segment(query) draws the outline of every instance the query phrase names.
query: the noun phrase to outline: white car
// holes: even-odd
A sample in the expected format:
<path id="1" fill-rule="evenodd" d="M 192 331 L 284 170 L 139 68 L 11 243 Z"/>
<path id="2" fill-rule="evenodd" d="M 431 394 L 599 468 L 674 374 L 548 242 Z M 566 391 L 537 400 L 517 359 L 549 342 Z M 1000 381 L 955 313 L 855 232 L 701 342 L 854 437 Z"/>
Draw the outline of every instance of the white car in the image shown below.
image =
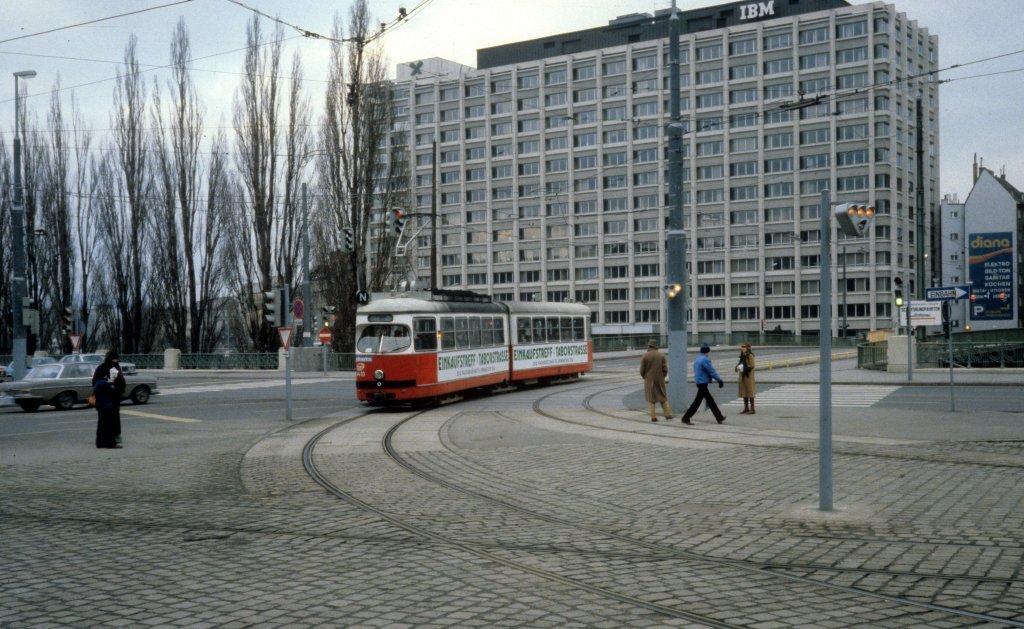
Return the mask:
<path id="1" fill-rule="evenodd" d="M 59 363 L 89 363 L 97 366 L 103 362 L 105 357 L 103 354 L 93 353 L 85 354 L 72 354 L 61 357 Z M 137 373 L 137 368 L 134 363 L 119 361 L 120 369 L 127 375 L 133 375 Z"/>

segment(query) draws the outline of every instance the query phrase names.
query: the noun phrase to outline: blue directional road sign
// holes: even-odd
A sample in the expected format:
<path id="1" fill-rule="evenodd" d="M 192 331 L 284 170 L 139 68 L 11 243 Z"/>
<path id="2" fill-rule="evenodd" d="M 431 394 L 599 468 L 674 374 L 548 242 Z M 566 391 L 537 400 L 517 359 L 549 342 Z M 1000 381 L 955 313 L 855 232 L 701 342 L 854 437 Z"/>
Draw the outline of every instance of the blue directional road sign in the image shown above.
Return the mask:
<path id="1" fill-rule="evenodd" d="M 970 295 L 970 286 L 952 286 L 948 287 L 938 287 L 926 288 L 926 301 L 940 301 L 957 300 Z"/>

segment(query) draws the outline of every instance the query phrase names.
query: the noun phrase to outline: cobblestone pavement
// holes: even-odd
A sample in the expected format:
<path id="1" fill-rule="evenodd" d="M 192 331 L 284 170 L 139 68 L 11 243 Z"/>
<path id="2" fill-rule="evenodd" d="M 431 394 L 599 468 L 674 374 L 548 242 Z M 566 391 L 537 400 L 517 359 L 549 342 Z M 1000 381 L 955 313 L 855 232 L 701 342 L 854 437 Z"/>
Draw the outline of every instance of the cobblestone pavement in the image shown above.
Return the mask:
<path id="1" fill-rule="evenodd" d="M 269 423 L 242 434 L 207 434 L 202 445 L 142 453 L 88 449 L 55 465 L 40 460 L 3 466 L 0 488 L 0 627 L 85 626 L 607 627 L 728 626 L 753 627 L 901 627 L 1024 626 L 1024 473 L 1021 441 L 958 441 L 847 434 L 835 435 L 835 510 L 817 510 L 817 434 L 799 428 L 774 426 L 768 414 L 761 425 L 715 424 L 700 416 L 696 427 L 650 422 L 631 403 L 639 384 L 614 377 L 592 377 L 575 384 L 465 401 L 414 416 L 406 411 L 353 412 L 294 424 Z M 303 447 L 321 432 L 310 461 L 346 497 L 340 498 L 313 482 L 303 465 Z M 416 474 L 385 455 L 381 443 L 390 428 L 408 418 L 394 433 L 393 447 Z"/>

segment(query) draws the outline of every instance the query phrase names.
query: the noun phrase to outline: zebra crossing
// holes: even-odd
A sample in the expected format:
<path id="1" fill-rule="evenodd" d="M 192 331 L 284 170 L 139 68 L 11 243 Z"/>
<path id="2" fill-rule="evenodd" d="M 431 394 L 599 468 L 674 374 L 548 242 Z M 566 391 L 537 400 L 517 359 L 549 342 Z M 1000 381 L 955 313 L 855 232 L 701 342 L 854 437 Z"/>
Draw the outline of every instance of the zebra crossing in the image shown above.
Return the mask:
<path id="1" fill-rule="evenodd" d="M 819 402 L 819 384 L 788 384 L 758 391 L 755 404 L 760 407 L 767 406 L 817 406 Z M 901 387 L 882 385 L 832 385 L 832 406 L 869 408 Z M 742 399 L 738 398 L 720 405 L 725 408 L 742 407 Z"/>

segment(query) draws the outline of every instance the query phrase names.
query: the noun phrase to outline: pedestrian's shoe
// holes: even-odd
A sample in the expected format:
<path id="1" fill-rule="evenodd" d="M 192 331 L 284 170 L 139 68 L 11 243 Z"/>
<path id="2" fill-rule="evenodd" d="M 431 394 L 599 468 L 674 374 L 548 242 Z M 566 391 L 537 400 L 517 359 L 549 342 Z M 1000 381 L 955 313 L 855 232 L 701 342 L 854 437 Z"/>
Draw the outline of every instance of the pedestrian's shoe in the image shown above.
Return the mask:
<path id="1" fill-rule="evenodd" d="M 692 422 L 686 418 L 682 418 L 682 423 L 688 425 L 693 425 L 693 422 Z"/>
<path id="2" fill-rule="evenodd" d="M 717 423 L 720 424 L 724 423 L 726 419 L 726 416 L 723 415 L 721 418 L 716 418 Z"/>
<path id="3" fill-rule="evenodd" d="M 658 421 L 656 417 L 652 417 L 651 420 L 651 422 L 655 422 L 656 423 Z"/>
<path id="4" fill-rule="evenodd" d="M 674 419 L 673 418 L 673 416 L 669 415 L 664 417 L 666 421 Z"/>

